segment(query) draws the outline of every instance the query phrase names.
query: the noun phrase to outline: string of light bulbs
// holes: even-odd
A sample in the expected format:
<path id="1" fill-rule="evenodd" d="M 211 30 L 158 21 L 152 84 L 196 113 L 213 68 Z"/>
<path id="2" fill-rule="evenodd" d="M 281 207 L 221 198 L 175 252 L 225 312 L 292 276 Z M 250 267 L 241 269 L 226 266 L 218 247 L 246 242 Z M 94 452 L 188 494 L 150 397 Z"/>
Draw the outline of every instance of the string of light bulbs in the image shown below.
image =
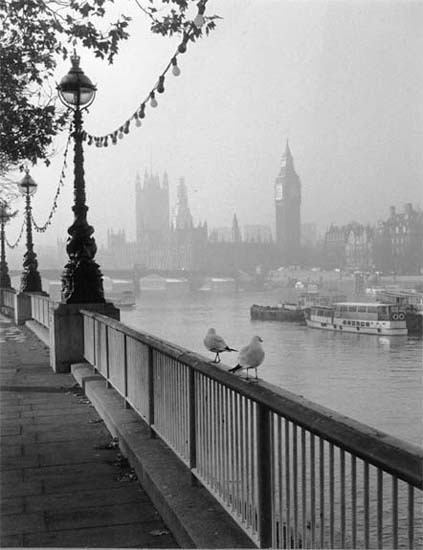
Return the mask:
<path id="1" fill-rule="evenodd" d="M 8 240 L 6 235 L 5 239 L 6 243 L 8 247 L 8 248 L 13 249 L 17 247 L 21 240 L 23 235 L 24 229 L 26 225 L 26 221 L 25 216 L 18 236 L 15 242 L 12 245 Z"/>
<path id="2" fill-rule="evenodd" d="M 71 123 L 67 140 L 64 152 L 64 158 L 61 172 L 58 184 L 51 209 L 46 222 L 41 226 L 37 224 L 32 213 L 31 218 L 33 226 L 36 231 L 41 233 L 45 232 L 50 225 L 52 221 L 54 215 L 57 209 L 59 195 L 64 185 L 65 171 L 67 167 L 67 157 L 72 134 L 72 123 Z"/>
<path id="3" fill-rule="evenodd" d="M 135 120 L 135 126 L 138 127 L 142 126 L 142 121 L 145 117 L 145 110 L 148 103 L 152 108 L 156 108 L 158 104 L 156 93 L 160 94 L 164 93 L 165 89 L 164 85 L 166 75 L 171 68 L 172 74 L 177 77 L 181 74 L 177 59 L 178 56 L 185 53 L 187 49 L 187 44 L 191 37 L 193 31 L 201 29 L 205 23 L 204 13 L 206 4 L 208 0 L 202 0 L 197 4 L 198 12 L 191 25 L 188 31 L 184 32 L 183 38 L 177 49 L 168 64 L 160 75 L 156 84 L 132 115 L 114 131 L 104 135 L 100 136 L 93 135 L 84 131 L 82 137 L 86 140 L 88 145 L 94 145 L 98 147 L 107 147 L 110 141 L 114 146 L 118 139 L 122 139 L 125 135 L 129 133 L 131 122 Z"/>

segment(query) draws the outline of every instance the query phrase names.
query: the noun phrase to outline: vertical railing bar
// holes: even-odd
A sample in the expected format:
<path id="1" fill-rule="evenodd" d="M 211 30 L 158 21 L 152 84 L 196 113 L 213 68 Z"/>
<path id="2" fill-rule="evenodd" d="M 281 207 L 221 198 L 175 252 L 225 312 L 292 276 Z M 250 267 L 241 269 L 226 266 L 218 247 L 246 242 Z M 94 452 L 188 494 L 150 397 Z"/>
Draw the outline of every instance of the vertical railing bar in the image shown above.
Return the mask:
<path id="1" fill-rule="evenodd" d="M 222 435 L 223 417 L 222 412 L 222 386 L 219 382 L 217 385 L 217 408 L 218 412 L 217 419 L 217 434 L 218 456 L 218 492 L 221 498 L 223 494 L 222 488 L 223 476 L 223 457 L 222 444 L 223 440 Z"/>
<path id="2" fill-rule="evenodd" d="M 408 547 L 412 550 L 414 547 L 414 488 L 412 485 L 408 485 Z"/>
<path id="3" fill-rule="evenodd" d="M 239 504 L 241 496 L 240 473 L 241 469 L 240 464 L 240 433 L 238 421 L 239 411 L 239 395 L 236 391 L 234 394 L 234 403 L 235 435 L 234 439 L 235 447 L 235 457 L 234 486 L 235 487 L 234 496 L 235 507 L 234 509 L 235 513 L 239 515 Z"/>
<path id="4" fill-rule="evenodd" d="M 330 548 L 334 549 L 334 486 L 334 446 L 331 442 L 329 445 L 329 498 L 330 502 L 329 519 L 330 543 Z"/>
<path id="5" fill-rule="evenodd" d="M 298 470 L 297 472 L 298 465 L 297 442 L 297 425 L 293 424 L 292 434 L 293 454 L 293 501 L 294 523 L 294 546 L 298 548 Z"/>
<path id="6" fill-rule="evenodd" d="M 369 464 L 366 462 L 364 462 L 364 540 L 365 548 L 369 548 L 370 533 L 369 532 Z"/>
<path id="7" fill-rule="evenodd" d="M 205 436 L 205 405 L 206 395 L 205 391 L 204 386 L 205 377 L 199 372 L 197 372 L 197 389 L 198 393 L 197 400 L 197 405 L 200 411 L 200 428 L 198 437 L 199 443 L 200 453 L 200 464 L 197 458 L 197 469 L 199 469 L 201 476 L 205 477 L 204 476 L 204 466 L 205 444 L 206 439 Z"/>
<path id="8" fill-rule="evenodd" d="M 256 463 L 255 452 L 257 451 L 255 435 L 256 419 L 256 407 L 254 402 L 250 400 L 250 418 L 249 422 L 250 434 L 250 454 L 251 474 L 250 478 L 251 488 L 251 504 L 250 508 L 251 512 L 251 524 L 253 529 L 256 530 L 257 529 L 256 522 L 256 506 L 257 502 L 256 499 L 257 495 L 256 488 Z M 269 461 L 267 465 L 269 469 Z"/>
<path id="9" fill-rule="evenodd" d="M 383 470 L 379 468 L 377 470 L 377 540 L 378 548 L 383 548 Z"/>
<path id="10" fill-rule="evenodd" d="M 213 434 L 212 443 L 213 467 L 213 486 L 214 490 L 218 491 L 218 463 L 217 440 L 218 417 L 217 410 L 217 396 L 216 398 L 217 390 L 217 384 L 213 379 L 212 382 L 213 406 L 212 415 L 210 419 L 213 427 L 212 430 Z"/>
<path id="11" fill-rule="evenodd" d="M 233 511 L 234 490 L 233 476 L 233 445 L 234 441 L 233 410 L 233 391 L 226 387 L 226 406 L 227 428 L 226 434 L 227 436 L 227 503 Z"/>
<path id="12" fill-rule="evenodd" d="M 248 488 L 248 456 L 246 451 L 247 449 L 246 420 L 246 399 L 243 395 L 242 397 L 241 420 L 242 424 L 243 440 L 243 447 L 242 451 L 243 463 L 243 492 L 242 513 L 242 517 L 243 521 L 247 522 L 247 510 Z"/>
<path id="13" fill-rule="evenodd" d="M 105 330 L 106 350 L 106 378 L 107 382 L 106 383 L 106 387 L 109 388 L 111 387 L 110 380 L 110 369 L 109 348 L 109 329 L 108 325 L 105 325 Z"/>
<path id="14" fill-rule="evenodd" d="M 154 415 L 155 411 L 154 388 L 155 387 L 154 380 L 154 364 L 153 349 L 148 345 L 148 363 L 147 368 L 148 370 L 147 374 L 148 384 L 148 417 L 147 421 L 150 428 L 150 437 L 153 438 L 155 437 L 155 433 L 152 427 L 154 425 L 155 421 Z"/>
<path id="15" fill-rule="evenodd" d="M 290 456 L 289 427 L 289 422 L 285 417 L 285 483 L 286 505 L 286 514 L 285 537 L 285 542 L 286 548 L 290 548 Z"/>
<path id="16" fill-rule="evenodd" d="M 282 440 L 282 419 L 278 414 L 277 419 L 277 438 L 278 446 L 277 444 L 278 452 L 278 469 L 279 491 L 279 543 L 280 547 L 284 548 L 283 533 L 283 522 L 284 518 L 283 509 L 283 489 L 284 485 L 283 480 L 283 470 L 282 449 L 283 445 Z"/>
<path id="17" fill-rule="evenodd" d="M 223 497 L 225 502 L 229 504 L 228 483 L 229 476 L 228 471 L 228 458 L 229 454 L 228 449 L 228 403 L 227 394 L 228 388 L 224 385 L 222 385 L 223 411 L 223 418 L 222 422 L 223 434 L 223 485 Z"/>
<path id="18" fill-rule="evenodd" d="M 226 501 L 228 506 L 231 505 L 231 496 L 233 492 L 231 489 L 232 470 L 231 466 L 232 460 L 232 445 L 233 441 L 232 418 L 232 392 L 229 388 L 225 386 L 225 437 L 226 441 L 225 470 L 225 474 L 226 478 L 225 482 L 226 492 Z"/>
<path id="19" fill-rule="evenodd" d="M 302 548 L 307 548 L 307 488 L 306 483 L 307 479 L 306 477 L 307 465 L 306 442 L 306 432 L 304 428 L 301 428 L 301 444 L 302 466 L 302 480 L 301 484 L 302 488 Z"/>
<path id="20" fill-rule="evenodd" d="M 205 472 L 205 479 L 210 486 L 211 480 L 211 440 L 211 423 L 210 418 L 211 396 L 211 381 L 209 377 L 205 377 L 205 389 L 207 397 L 206 405 L 205 410 L 205 428 L 206 432 L 205 437 L 205 454 L 204 458 Z"/>
<path id="21" fill-rule="evenodd" d="M 310 468 L 311 500 L 311 547 L 314 548 L 316 547 L 316 494 L 315 471 L 316 467 L 315 462 L 315 436 L 312 432 L 310 435 Z"/>
<path id="22" fill-rule="evenodd" d="M 125 408 L 129 408 L 128 395 L 128 372 L 127 341 L 127 337 L 125 333 L 123 333 L 124 355 L 124 404 Z"/>
<path id="23" fill-rule="evenodd" d="M 354 549 L 357 545 L 357 503 L 356 498 L 357 492 L 356 469 L 356 456 L 351 455 L 351 501 L 352 523 L 352 546 Z"/>
<path id="24" fill-rule="evenodd" d="M 340 473 L 341 481 L 340 479 L 341 505 L 341 518 L 340 516 L 341 522 L 341 547 L 345 549 L 345 521 L 346 523 L 345 511 L 346 507 L 345 506 L 345 453 L 344 449 L 340 449 Z"/>
<path id="25" fill-rule="evenodd" d="M 276 491 L 277 483 L 276 467 L 275 446 L 275 414 L 272 412 L 269 413 L 270 447 L 270 460 L 271 482 L 273 489 L 271 492 L 271 496 L 272 500 L 271 505 L 271 510 L 272 516 L 271 521 L 272 527 L 271 548 L 278 548 L 277 539 L 277 489 Z"/>
<path id="26" fill-rule="evenodd" d="M 393 548 L 398 548 L 398 478 L 392 475 L 392 530 L 393 544 Z"/>
<path id="27" fill-rule="evenodd" d="M 92 321 L 93 333 L 92 337 L 93 347 L 93 365 L 95 369 L 97 364 L 96 336 L 96 321 L 93 317 Z"/>
<path id="28" fill-rule="evenodd" d="M 319 441 L 319 459 L 320 497 L 320 548 L 324 548 L 325 534 L 325 474 L 324 443 L 324 439 L 320 438 Z"/>
<path id="29" fill-rule="evenodd" d="M 271 449 L 269 429 L 270 429 L 270 411 L 263 404 L 257 404 L 256 411 L 256 415 L 257 453 L 258 509 L 258 533 L 261 548 L 269 548 L 272 544 L 272 509 L 271 505 L 272 497 L 272 486 Z M 255 509 L 253 500 L 253 510 Z M 255 526 L 255 520 L 252 525 Z"/>
<path id="30" fill-rule="evenodd" d="M 196 394 L 195 371 L 191 368 L 189 368 L 188 373 L 189 377 L 188 388 L 188 403 L 189 411 L 188 409 L 189 432 L 189 466 L 191 471 L 197 467 L 197 442 L 196 423 L 198 420 L 196 413 Z M 195 484 L 195 478 L 191 473 L 191 483 Z"/>
<path id="31" fill-rule="evenodd" d="M 251 527 L 251 474 L 250 451 L 251 442 L 250 439 L 250 400 L 247 398 L 245 398 L 245 408 L 244 412 L 245 416 L 245 445 L 246 465 L 246 499 L 245 503 L 246 509 L 246 517 L 247 525 Z"/>

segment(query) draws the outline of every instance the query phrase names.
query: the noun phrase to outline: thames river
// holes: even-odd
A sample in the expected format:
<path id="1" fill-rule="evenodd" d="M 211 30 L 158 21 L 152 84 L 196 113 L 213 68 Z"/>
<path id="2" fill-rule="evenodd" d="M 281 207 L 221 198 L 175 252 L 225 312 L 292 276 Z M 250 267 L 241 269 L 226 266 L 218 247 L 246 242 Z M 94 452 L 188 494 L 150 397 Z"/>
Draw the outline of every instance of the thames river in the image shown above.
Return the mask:
<path id="1" fill-rule="evenodd" d="M 215 357 L 203 347 L 203 339 L 208 327 L 214 327 L 230 346 L 238 349 L 247 344 L 253 335 L 261 335 L 266 355 L 264 362 L 258 369 L 258 376 L 267 381 L 399 438 L 421 445 L 423 440 L 423 339 L 414 337 L 379 337 L 370 335 L 341 333 L 312 329 L 293 323 L 250 321 L 250 308 L 251 304 L 274 305 L 281 301 L 281 291 L 245 292 L 226 294 L 199 292 L 175 296 L 162 292 L 145 292 L 138 297 L 135 310 L 121 310 L 121 321 L 136 329 L 155 335 L 204 355 L 211 360 Z M 237 353 L 222 354 L 222 367 L 236 365 Z"/>

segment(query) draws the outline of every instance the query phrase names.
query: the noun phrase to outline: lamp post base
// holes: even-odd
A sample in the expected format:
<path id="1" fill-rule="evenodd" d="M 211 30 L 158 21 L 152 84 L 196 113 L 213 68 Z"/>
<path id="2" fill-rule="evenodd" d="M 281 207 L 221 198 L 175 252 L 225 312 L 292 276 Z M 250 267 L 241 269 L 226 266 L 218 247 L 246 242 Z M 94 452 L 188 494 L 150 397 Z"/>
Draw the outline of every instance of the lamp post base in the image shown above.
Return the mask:
<path id="1" fill-rule="evenodd" d="M 24 271 L 21 277 L 21 281 L 20 292 L 42 292 L 42 286 L 41 277 L 38 271 Z"/>
<path id="2" fill-rule="evenodd" d="M 62 302 L 69 304 L 94 303 L 105 303 L 103 284 L 103 276 L 97 263 L 91 259 L 82 259 L 78 261 L 70 260 L 66 265 L 62 277 Z"/>

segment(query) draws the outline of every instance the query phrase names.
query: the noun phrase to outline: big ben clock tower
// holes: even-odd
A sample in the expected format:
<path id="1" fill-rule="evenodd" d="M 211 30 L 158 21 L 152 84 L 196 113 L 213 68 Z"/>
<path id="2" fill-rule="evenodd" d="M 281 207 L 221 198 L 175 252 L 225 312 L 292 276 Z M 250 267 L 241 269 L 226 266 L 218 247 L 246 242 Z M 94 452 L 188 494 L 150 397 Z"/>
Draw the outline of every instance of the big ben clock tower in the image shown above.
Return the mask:
<path id="1" fill-rule="evenodd" d="M 282 158 L 282 165 L 278 176 L 275 182 L 276 233 L 276 241 L 281 251 L 281 256 L 282 262 L 286 265 L 298 263 L 300 255 L 300 244 L 301 218 L 300 214 L 301 198 L 301 183 L 299 178 L 295 171 L 292 155 L 287 141 L 286 148 Z"/>

